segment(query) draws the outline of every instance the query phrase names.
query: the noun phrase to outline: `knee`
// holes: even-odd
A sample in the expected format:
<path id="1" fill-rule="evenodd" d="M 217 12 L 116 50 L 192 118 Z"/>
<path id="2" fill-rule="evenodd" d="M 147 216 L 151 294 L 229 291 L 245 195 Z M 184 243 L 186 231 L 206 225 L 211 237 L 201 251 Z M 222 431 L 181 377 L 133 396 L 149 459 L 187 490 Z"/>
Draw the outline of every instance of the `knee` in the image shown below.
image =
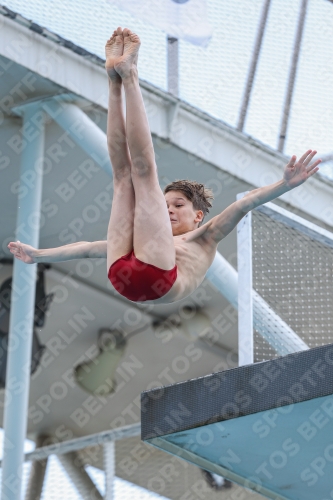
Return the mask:
<path id="1" fill-rule="evenodd" d="M 130 171 L 129 169 L 126 171 L 118 171 L 114 170 L 113 175 L 113 188 L 114 192 L 113 196 L 117 196 L 118 193 L 121 196 L 130 189 L 132 190 L 133 188 L 132 180 Z"/>
<path id="2" fill-rule="evenodd" d="M 157 171 L 156 163 L 150 159 L 144 156 L 139 156 L 133 159 L 132 157 L 132 172 L 134 175 L 138 175 L 140 177 L 148 177 L 153 173 L 154 175 Z"/>

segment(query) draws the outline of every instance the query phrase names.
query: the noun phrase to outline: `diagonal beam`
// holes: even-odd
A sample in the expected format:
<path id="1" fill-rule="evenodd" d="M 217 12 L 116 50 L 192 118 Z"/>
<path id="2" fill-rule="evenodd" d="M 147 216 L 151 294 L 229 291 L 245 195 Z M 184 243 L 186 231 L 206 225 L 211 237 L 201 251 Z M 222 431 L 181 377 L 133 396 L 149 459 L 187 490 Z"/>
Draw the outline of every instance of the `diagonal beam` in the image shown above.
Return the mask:
<path id="1" fill-rule="evenodd" d="M 254 327 L 263 338 L 281 355 L 289 354 L 298 351 L 307 350 L 308 346 L 300 338 L 270 307 L 258 293 L 253 290 L 252 294 L 253 306 L 253 323 Z M 224 297 L 238 310 L 238 273 L 221 254 L 217 253 L 212 265 L 208 271 L 206 276 Z"/>
<path id="2" fill-rule="evenodd" d="M 107 145 L 106 134 L 77 106 L 60 98 L 54 98 L 43 102 L 42 107 L 47 114 L 61 127 L 67 132 L 77 145 L 83 149 L 106 173 L 112 176 L 112 170 Z"/>
<path id="3" fill-rule="evenodd" d="M 41 500 L 47 464 L 48 458 L 46 458 L 41 460 L 35 461 L 32 463 L 29 475 L 29 480 L 28 485 L 26 491 L 25 500 Z M 43 444 L 48 437 L 49 436 L 40 435 L 37 437 L 36 444 L 37 448 L 43 446 Z"/>
<path id="4" fill-rule="evenodd" d="M 89 475 L 85 470 L 84 466 L 81 462 L 79 454 L 74 451 L 67 454 L 61 455 L 58 458 L 64 469 L 68 477 L 71 479 L 75 486 L 82 499 L 88 499 L 103 500 L 102 496 L 99 492 Z"/>
<path id="5" fill-rule="evenodd" d="M 246 118 L 251 95 L 254 80 L 257 66 L 259 58 L 261 47 L 264 34 L 270 6 L 271 0 L 265 0 L 263 5 L 262 12 L 258 28 L 257 35 L 253 51 L 252 58 L 248 74 L 247 81 L 243 97 L 237 128 L 238 131 L 243 131 Z"/>

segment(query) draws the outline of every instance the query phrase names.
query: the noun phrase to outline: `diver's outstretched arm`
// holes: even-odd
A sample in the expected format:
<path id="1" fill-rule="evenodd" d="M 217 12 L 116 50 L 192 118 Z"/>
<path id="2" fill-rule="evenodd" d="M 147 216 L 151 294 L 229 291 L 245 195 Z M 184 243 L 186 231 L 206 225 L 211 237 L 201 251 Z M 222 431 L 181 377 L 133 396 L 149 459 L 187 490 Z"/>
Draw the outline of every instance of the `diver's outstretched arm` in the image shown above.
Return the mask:
<path id="1" fill-rule="evenodd" d="M 49 263 L 66 261 L 75 259 L 90 258 L 106 258 L 107 248 L 107 242 L 103 240 L 102 241 L 88 242 L 83 241 L 49 249 L 37 249 L 29 245 L 22 243 L 19 241 L 9 243 L 8 247 L 13 256 L 27 264 L 40 263 Z"/>
<path id="2" fill-rule="evenodd" d="M 212 240 L 217 243 L 233 230 L 241 219 L 251 210 L 278 197 L 304 183 L 319 170 L 320 159 L 311 163 L 317 151 L 308 150 L 297 162 L 296 155 L 293 155 L 284 170 L 283 178 L 279 181 L 273 184 L 255 189 L 246 194 L 242 199 L 238 200 L 225 209 L 222 213 L 214 217 L 202 227 L 202 236 L 206 239 Z"/>

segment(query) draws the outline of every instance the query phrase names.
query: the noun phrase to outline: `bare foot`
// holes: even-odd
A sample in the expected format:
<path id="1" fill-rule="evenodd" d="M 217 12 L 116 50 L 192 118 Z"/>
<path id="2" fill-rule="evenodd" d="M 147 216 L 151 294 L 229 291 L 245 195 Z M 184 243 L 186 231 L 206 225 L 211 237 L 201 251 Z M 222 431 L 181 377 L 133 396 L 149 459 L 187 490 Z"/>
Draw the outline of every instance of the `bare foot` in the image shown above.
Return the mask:
<path id="1" fill-rule="evenodd" d="M 123 79 L 127 77 L 131 74 L 131 70 L 137 66 L 138 54 L 140 46 L 140 40 L 138 36 L 128 29 L 126 27 L 123 31 L 123 36 L 124 44 L 123 55 L 116 61 L 114 66 L 116 71 L 121 77 Z"/>
<path id="2" fill-rule="evenodd" d="M 105 47 L 106 61 L 105 66 L 107 73 L 109 77 L 112 81 L 122 81 L 119 75 L 115 69 L 115 66 L 123 54 L 124 47 L 124 43 L 123 32 L 122 28 L 118 27 L 114 32 L 111 37 L 107 42 Z"/>

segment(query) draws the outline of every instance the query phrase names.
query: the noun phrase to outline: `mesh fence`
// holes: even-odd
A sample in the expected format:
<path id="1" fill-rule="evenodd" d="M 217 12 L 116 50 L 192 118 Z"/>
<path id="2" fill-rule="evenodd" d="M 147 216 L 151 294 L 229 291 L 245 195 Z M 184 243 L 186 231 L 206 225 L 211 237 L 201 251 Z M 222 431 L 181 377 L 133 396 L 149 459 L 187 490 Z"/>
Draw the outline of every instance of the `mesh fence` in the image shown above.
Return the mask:
<path id="1" fill-rule="evenodd" d="M 333 249 L 329 246 L 285 223 L 273 219 L 266 214 L 253 210 L 252 215 L 253 284 L 255 290 L 281 319 L 310 347 L 314 347 L 327 344 L 333 341 L 333 312 L 332 308 L 333 294 Z M 254 355 L 255 361 L 259 361 L 271 359 L 277 356 L 276 350 L 255 331 L 254 336 Z"/>
<path id="2" fill-rule="evenodd" d="M 213 38 L 206 49 L 180 41 L 179 60 L 180 97 L 186 101 L 233 126 L 237 125 L 244 91 L 264 1 L 260 0 L 236 0 L 229 2 L 218 0 L 207 0 L 209 22 L 213 29 Z M 333 60 L 333 3 L 328 0 L 309 0 L 287 134 L 286 153 L 293 154 L 301 152 L 309 147 L 316 148 L 320 155 L 332 153 L 331 131 L 333 126 L 333 94 L 332 90 Z M 132 16 L 107 0 L 72 0 L 68 2 L 61 0 L 36 0 L 32 3 L 21 0 L 1 0 L 1 4 L 65 38 L 104 59 L 104 43 L 116 26 L 130 26 L 137 31 L 142 41 L 139 69 L 140 77 L 163 89 L 167 88 L 167 46 L 165 33 Z M 273 147 L 277 147 L 295 37 L 301 4 L 301 0 L 272 0 L 254 82 L 244 132 Z M 329 162 L 321 166 L 321 172 L 333 178 L 333 164 Z"/>

